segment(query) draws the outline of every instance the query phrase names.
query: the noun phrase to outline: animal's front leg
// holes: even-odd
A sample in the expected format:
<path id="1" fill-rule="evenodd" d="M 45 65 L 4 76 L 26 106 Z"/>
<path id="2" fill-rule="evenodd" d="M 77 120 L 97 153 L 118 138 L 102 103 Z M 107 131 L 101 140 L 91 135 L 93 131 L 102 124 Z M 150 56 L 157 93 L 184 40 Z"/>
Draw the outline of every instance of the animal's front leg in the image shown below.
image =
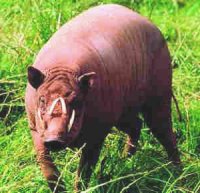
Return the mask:
<path id="1" fill-rule="evenodd" d="M 75 185 L 75 189 L 77 193 L 78 192 L 87 188 L 89 181 L 91 176 L 92 170 L 95 166 L 98 160 L 101 148 L 103 141 L 103 140 L 99 141 L 95 142 L 97 143 L 91 144 L 87 144 L 82 151 L 81 159 L 80 161 L 79 168 L 77 173 L 77 177 Z"/>
<path id="2" fill-rule="evenodd" d="M 32 130 L 31 132 L 37 156 L 37 160 L 41 168 L 43 174 L 46 179 L 47 179 L 48 183 L 49 186 L 52 192 L 56 193 L 60 193 L 65 191 L 64 183 L 59 178 L 60 174 L 53 162 L 50 156 L 49 152 L 45 146 L 40 136 L 37 131 Z"/>

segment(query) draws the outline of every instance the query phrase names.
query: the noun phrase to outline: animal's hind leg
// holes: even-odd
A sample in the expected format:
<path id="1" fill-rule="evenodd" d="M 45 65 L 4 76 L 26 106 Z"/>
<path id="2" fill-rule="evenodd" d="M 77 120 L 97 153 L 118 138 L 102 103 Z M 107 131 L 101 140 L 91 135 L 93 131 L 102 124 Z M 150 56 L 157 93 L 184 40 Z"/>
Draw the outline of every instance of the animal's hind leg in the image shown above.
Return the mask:
<path id="1" fill-rule="evenodd" d="M 134 126 L 129 128 L 129 130 L 130 130 L 128 135 L 129 137 L 127 143 L 127 151 L 129 155 L 133 155 L 136 151 L 137 150 L 137 146 L 141 131 L 142 125 L 142 120 L 140 118 L 136 118 L 134 125 Z"/>
<path id="2" fill-rule="evenodd" d="M 140 135 L 141 130 L 142 126 L 142 121 L 139 117 L 135 117 L 131 122 L 125 122 L 121 128 L 121 130 L 125 132 L 128 136 L 128 139 L 125 146 L 125 150 L 128 154 L 129 155 L 131 156 L 132 155 L 136 152 L 136 149 Z"/>
<path id="3" fill-rule="evenodd" d="M 157 100 L 152 103 L 145 106 L 143 110 L 144 118 L 148 126 L 151 130 L 153 134 L 165 148 L 168 154 L 169 159 L 175 164 L 181 163 L 180 162 L 180 160 L 176 144 L 176 138 L 174 133 L 172 129 L 171 112 L 171 99 L 165 99 L 161 100 Z"/>

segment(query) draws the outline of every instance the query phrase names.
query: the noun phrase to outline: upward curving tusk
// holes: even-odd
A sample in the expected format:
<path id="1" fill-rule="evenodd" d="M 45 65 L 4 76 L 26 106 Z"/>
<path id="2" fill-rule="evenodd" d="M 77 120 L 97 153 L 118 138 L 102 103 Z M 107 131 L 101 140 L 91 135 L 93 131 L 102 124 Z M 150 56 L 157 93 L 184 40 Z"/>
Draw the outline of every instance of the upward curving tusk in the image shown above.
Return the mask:
<path id="1" fill-rule="evenodd" d="M 59 98 L 61 102 L 62 112 L 63 114 L 67 114 L 67 111 L 65 102 L 63 98 L 61 97 Z"/>
<path id="2" fill-rule="evenodd" d="M 38 108 L 38 113 L 37 111 L 40 122 L 42 122 L 42 119 L 40 110 Z"/>
<path id="3" fill-rule="evenodd" d="M 40 125 L 42 128 L 43 130 L 45 127 L 45 126 L 44 122 L 42 118 L 40 109 L 39 108 L 37 114 L 38 112 L 38 114 Z"/>
<path id="4" fill-rule="evenodd" d="M 48 113 L 50 115 L 52 115 L 53 111 L 55 107 L 55 106 L 60 99 L 60 97 L 56 99 L 55 99 L 52 104 Z"/>
<path id="5" fill-rule="evenodd" d="M 74 122 L 75 116 L 75 110 L 73 108 L 72 113 L 68 126 L 68 131 L 69 133 L 71 129 Z"/>
<path id="6" fill-rule="evenodd" d="M 53 111 L 55 107 L 55 106 L 60 99 L 62 109 L 62 113 L 65 114 L 67 114 L 67 111 L 65 102 L 63 98 L 62 97 L 58 97 L 60 98 L 55 99 L 52 104 L 48 113 L 50 115 L 52 115 Z"/>

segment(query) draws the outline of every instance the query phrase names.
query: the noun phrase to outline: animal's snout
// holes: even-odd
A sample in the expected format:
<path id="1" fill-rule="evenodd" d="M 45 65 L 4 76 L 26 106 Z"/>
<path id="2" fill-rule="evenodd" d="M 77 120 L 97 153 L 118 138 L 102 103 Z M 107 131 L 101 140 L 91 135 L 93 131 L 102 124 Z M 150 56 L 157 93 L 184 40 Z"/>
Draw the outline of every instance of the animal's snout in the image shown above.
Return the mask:
<path id="1" fill-rule="evenodd" d="M 45 132 L 44 137 L 44 145 L 50 150 L 59 150 L 64 148 L 65 147 L 66 133 L 66 127 L 65 120 L 59 117 L 54 117 L 50 122 Z"/>
<path id="2" fill-rule="evenodd" d="M 48 149 L 54 151 L 63 149 L 65 146 L 65 145 L 64 141 L 58 138 L 47 138 L 46 140 L 45 138 L 44 144 Z"/>

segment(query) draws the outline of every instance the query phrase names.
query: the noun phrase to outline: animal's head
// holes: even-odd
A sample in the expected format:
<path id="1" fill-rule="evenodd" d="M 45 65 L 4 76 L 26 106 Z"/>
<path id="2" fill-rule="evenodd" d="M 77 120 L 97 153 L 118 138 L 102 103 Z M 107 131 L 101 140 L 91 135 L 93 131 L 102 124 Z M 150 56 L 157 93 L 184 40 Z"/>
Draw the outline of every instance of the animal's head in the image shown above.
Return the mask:
<path id="1" fill-rule="evenodd" d="M 88 73 L 81 75 L 78 77 L 71 72 L 64 70 L 61 71 L 55 70 L 47 78 L 43 73 L 37 69 L 33 67 L 28 67 L 28 80 L 31 86 L 36 89 L 37 97 L 37 106 L 35 110 L 37 119 L 36 124 L 37 129 L 44 141 L 45 146 L 52 150 L 58 150 L 63 148 L 71 143 L 78 135 L 80 131 L 82 124 L 84 112 L 84 102 L 87 95 L 88 91 L 92 86 L 94 81 L 95 73 L 93 72 Z"/>

